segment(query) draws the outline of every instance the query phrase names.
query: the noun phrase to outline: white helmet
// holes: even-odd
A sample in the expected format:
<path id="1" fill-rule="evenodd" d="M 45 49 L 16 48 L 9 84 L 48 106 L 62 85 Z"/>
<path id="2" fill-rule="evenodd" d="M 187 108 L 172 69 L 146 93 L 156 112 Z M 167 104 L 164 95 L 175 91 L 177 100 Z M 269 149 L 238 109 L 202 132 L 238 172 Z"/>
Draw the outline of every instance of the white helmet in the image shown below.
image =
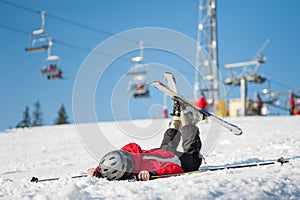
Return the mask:
<path id="1" fill-rule="evenodd" d="M 109 180 L 122 180 L 130 178 L 131 174 L 134 170 L 134 161 L 132 157 L 127 151 L 121 150 L 116 150 L 110 152 L 103 156 L 99 164 L 101 175 Z"/>

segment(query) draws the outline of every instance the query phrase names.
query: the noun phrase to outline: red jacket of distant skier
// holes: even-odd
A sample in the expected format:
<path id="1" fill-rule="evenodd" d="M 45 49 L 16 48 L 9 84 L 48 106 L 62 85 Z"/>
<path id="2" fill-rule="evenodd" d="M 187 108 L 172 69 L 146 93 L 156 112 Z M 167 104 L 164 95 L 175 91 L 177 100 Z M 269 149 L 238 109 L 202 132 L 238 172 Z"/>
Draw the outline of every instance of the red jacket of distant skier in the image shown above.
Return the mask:
<path id="1" fill-rule="evenodd" d="M 165 174 L 169 174 L 180 173 L 184 172 L 179 159 L 174 153 L 169 151 L 160 149 L 142 150 L 140 146 L 138 144 L 134 143 L 130 143 L 121 148 L 121 149 L 126 151 L 130 153 L 133 157 L 135 162 L 135 173 L 137 173 L 144 170 L 160 175 Z M 99 172 L 100 172 L 100 168 L 98 167 L 95 169 Z"/>
<path id="2" fill-rule="evenodd" d="M 291 96 L 290 99 L 290 106 L 293 108 L 295 105 L 295 101 L 293 96 Z"/>
<path id="3" fill-rule="evenodd" d="M 207 109 L 207 102 L 205 98 L 204 97 L 200 97 L 197 102 L 197 106 L 202 109 Z"/>

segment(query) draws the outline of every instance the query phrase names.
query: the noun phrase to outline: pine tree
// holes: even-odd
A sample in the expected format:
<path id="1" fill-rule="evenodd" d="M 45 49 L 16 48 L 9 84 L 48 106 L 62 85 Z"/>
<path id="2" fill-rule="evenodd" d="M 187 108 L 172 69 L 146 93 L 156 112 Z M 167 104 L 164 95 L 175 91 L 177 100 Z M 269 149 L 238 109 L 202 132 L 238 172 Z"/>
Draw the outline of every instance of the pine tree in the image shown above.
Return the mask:
<path id="1" fill-rule="evenodd" d="M 34 105 L 35 109 L 33 113 L 33 117 L 32 126 L 41 126 L 42 124 L 42 116 L 41 107 L 39 101 L 37 101 Z"/>
<path id="2" fill-rule="evenodd" d="M 68 124 L 68 122 L 69 124 L 68 119 L 64 105 L 65 104 L 62 104 L 58 113 L 58 117 L 55 122 L 56 125 L 64 124 Z"/>
<path id="3" fill-rule="evenodd" d="M 31 119 L 30 120 L 29 107 L 27 106 L 26 105 L 25 110 L 23 113 L 23 117 L 22 121 L 17 124 L 16 128 L 19 128 L 30 127 L 31 123 L 30 121 Z"/>

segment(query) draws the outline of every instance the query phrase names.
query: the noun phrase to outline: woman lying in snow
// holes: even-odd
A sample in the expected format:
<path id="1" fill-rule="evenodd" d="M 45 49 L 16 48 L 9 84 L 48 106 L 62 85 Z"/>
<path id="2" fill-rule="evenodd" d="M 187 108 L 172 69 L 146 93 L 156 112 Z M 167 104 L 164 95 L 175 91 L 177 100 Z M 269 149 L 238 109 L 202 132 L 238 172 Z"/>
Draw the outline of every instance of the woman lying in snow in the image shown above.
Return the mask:
<path id="1" fill-rule="evenodd" d="M 150 180 L 150 176 L 157 175 L 170 174 L 194 171 L 200 167 L 202 160 L 200 156 L 201 142 L 199 135 L 199 129 L 195 125 L 197 121 L 195 121 L 191 112 L 186 112 L 180 109 L 180 104 L 175 100 L 173 111 L 173 117 L 166 132 L 164 133 L 164 137 L 160 147 L 158 148 L 147 150 L 142 150 L 138 144 L 134 143 L 130 143 L 126 145 L 119 150 L 112 151 L 103 156 L 99 164 L 96 168 L 92 168 L 88 170 L 88 174 L 94 176 L 101 178 L 106 178 L 109 180 L 122 180 L 131 179 L 132 177 L 136 177 L 140 180 Z M 181 136 L 182 138 L 182 145 L 184 152 L 180 152 L 176 150 L 178 146 Z"/>

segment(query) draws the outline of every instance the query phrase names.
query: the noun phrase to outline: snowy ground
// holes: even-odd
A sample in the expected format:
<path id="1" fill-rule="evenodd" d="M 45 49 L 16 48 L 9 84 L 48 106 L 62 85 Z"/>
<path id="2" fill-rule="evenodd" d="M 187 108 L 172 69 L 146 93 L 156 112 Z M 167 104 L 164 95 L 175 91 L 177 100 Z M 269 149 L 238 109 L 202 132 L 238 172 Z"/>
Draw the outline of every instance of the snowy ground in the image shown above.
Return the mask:
<path id="1" fill-rule="evenodd" d="M 290 163 L 280 166 L 280 164 L 249 168 L 215 171 L 143 182 L 130 182 L 124 181 L 112 182 L 91 177 L 86 178 L 70 179 L 70 176 L 84 174 L 87 168 L 96 166 L 97 162 L 84 148 L 79 138 L 74 125 L 51 126 L 27 129 L 14 129 L 0 133 L 0 199 L 7 199 L 131 199 L 267 199 L 300 199 L 300 117 L 248 117 L 244 118 L 228 118 L 229 121 L 239 125 L 244 131 L 244 135 L 236 136 L 226 131 L 223 132 L 214 148 L 206 157 L 209 166 L 221 166 L 227 164 L 251 163 L 257 161 L 269 161 L 282 156 L 289 159 Z M 29 182 L 32 176 L 41 178 L 62 177 L 56 181 L 33 183 Z M 201 139 L 205 142 L 204 138 L 210 123 L 203 123 L 199 125 L 201 130 Z M 142 146 L 146 148 L 158 146 L 160 141 L 156 143 L 152 141 Z M 104 131 L 109 131 L 113 125 L 109 123 L 97 124 L 106 127 Z M 81 128 L 91 131 L 91 124 L 82 124 Z M 119 145 L 127 141 L 122 140 Z"/>

